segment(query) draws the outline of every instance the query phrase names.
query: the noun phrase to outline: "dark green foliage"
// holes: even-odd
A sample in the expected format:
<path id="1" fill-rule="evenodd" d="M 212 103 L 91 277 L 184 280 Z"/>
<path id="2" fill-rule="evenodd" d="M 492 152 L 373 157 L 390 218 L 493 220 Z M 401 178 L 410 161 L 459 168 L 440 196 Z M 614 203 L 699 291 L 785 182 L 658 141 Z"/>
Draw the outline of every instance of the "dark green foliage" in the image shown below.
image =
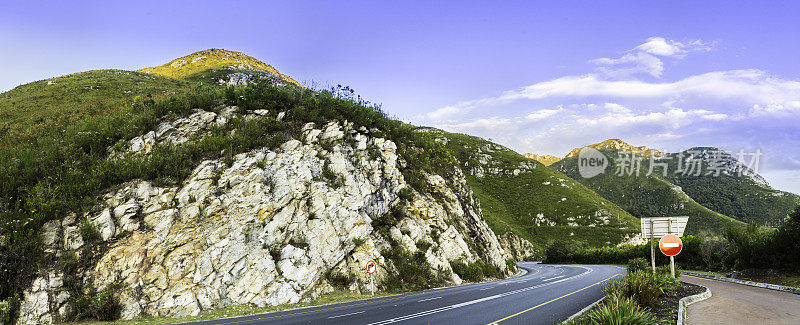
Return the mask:
<path id="1" fill-rule="evenodd" d="M 322 169 L 322 176 L 325 181 L 329 187 L 333 188 L 337 188 L 341 187 L 344 183 L 343 177 L 332 170 L 329 163 L 326 162 Z"/>
<path id="2" fill-rule="evenodd" d="M 637 271 L 646 271 L 651 269 L 651 266 L 646 259 L 640 258 L 637 257 L 628 261 L 627 268 L 627 272 L 629 273 L 633 273 Z"/>
<path id="3" fill-rule="evenodd" d="M 608 293 L 604 301 L 595 308 L 591 310 L 583 317 L 564 323 L 568 325 L 644 325 L 657 324 L 655 317 L 648 309 L 641 306 L 632 298 L 618 294 Z"/>
<path id="4" fill-rule="evenodd" d="M 518 271 L 517 264 L 515 263 L 517 262 L 512 259 L 507 259 L 506 261 L 506 265 L 509 271 L 514 272 Z"/>
<path id="5" fill-rule="evenodd" d="M 390 272 L 389 275 L 382 285 L 386 291 L 398 292 L 423 290 L 438 286 L 448 281 L 449 278 L 444 270 L 435 270 L 426 260 L 424 253 L 420 252 L 412 253 L 406 251 L 402 249 L 397 245 L 392 245 L 392 248 L 382 251 L 381 255 L 387 258 L 392 264 L 396 272 Z"/>
<path id="6" fill-rule="evenodd" d="M 112 321 L 119 318 L 122 307 L 116 298 L 113 290 L 109 290 L 102 292 L 98 292 L 91 290 L 87 293 L 82 295 L 75 302 L 73 320 L 80 320 Z"/>
<path id="7" fill-rule="evenodd" d="M 432 245 L 431 243 L 424 240 L 417 240 L 415 243 L 415 245 L 419 251 L 423 252 L 427 252 L 427 251 Z"/>
<path id="8" fill-rule="evenodd" d="M 628 274 L 621 280 L 612 282 L 606 286 L 606 292 L 612 294 L 618 294 L 635 299 L 639 305 L 647 307 L 652 307 L 658 302 L 658 298 L 666 292 L 674 290 L 680 285 L 678 281 L 672 278 L 668 271 L 666 274 L 659 272 L 655 274 L 648 270 L 640 270 Z"/>
<path id="9" fill-rule="evenodd" d="M 349 286 L 354 280 L 349 276 L 336 272 L 334 272 L 331 268 L 324 274 L 324 278 L 333 286 L 338 289 L 343 290 L 347 290 Z"/>
<path id="10" fill-rule="evenodd" d="M 692 235 L 698 235 L 704 233 L 719 233 L 729 226 L 742 223 L 699 204 L 684 192 L 678 191 L 672 177 L 663 177 L 659 166 L 652 174 L 648 175 L 650 163 L 647 157 L 642 160 L 639 174 L 617 176 L 617 158 L 620 152 L 618 150 L 600 149 L 609 159 L 609 165 L 603 174 L 587 179 L 580 176 L 578 168 L 578 157 L 568 157 L 549 166 L 558 170 L 596 192 L 638 218 L 647 217 L 672 216 L 690 216 L 685 233 Z M 674 171 L 678 168 L 673 166 L 669 171 Z"/>
<path id="11" fill-rule="evenodd" d="M 486 278 L 504 278 L 505 276 L 500 269 L 490 263 L 481 260 L 477 260 L 470 263 L 466 263 L 459 261 L 451 261 L 450 264 L 453 271 L 455 273 L 464 280 L 471 282 L 479 282 Z"/>

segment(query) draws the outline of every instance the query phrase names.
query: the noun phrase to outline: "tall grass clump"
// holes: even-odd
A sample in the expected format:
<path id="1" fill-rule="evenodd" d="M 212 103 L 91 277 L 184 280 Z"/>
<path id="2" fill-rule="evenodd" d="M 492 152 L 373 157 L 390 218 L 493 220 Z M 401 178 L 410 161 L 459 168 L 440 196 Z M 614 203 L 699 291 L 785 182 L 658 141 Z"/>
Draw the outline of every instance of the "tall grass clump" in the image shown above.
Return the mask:
<path id="1" fill-rule="evenodd" d="M 645 325 L 656 324 L 655 316 L 648 310 L 638 304 L 634 299 L 615 293 L 606 294 L 604 301 L 579 319 L 572 320 L 566 323 L 570 325 L 584 324 L 589 325 Z"/>

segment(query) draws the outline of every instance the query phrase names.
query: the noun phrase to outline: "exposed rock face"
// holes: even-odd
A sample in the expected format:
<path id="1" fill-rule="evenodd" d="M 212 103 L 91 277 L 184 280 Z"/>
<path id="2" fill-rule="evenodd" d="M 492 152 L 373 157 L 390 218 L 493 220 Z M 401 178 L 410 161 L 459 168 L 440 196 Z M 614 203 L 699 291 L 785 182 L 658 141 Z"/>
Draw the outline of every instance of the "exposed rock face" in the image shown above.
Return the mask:
<path id="1" fill-rule="evenodd" d="M 417 251 L 420 240 L 431 244 L 424 253 L 431 266 L 450 272 L 454 283 L 462 281 L 452 272 L 449 261 L 484 259 L 505 270 L 507 255 L 497 238 L 484 221 L 479 208 L 463 177 L 457 169 L 453 179 L 447 180 L 437 175 L 426 175 L 431 194 L 421 194 L 411 189 L 410 198 L 400 199 L 397 193 L 407 186 L 400 171 L 396 146 L 392 141 L 370 136 L 366 130 L 357 131 L 348 123 L 332 122 L 318 128 L 312 124 L 305 125 L 302 140 L 289 140 L 274 150 L 265 148 L 236 155 L 230 166 L 218 159 L 202 161 L 194 170 L 190 177 L 177 186 L 158 186 L 146 181 L 129 182 L 102 195 L 99 204 L 88 211 L 48 223 L 43 233 L 48 250 L 57 254 L 78 250 L 89 242 L 79 232 L 81 222 L 91 222 L 108 248 L 94 265 L 83 272 L 83 281 L 101 290 L 116 285 L 124 320 L 146 315 L 178 317 L 197 314 L 202 310 L 240 304 L 263 306 L 298 302 L 334 290 L 323 275 L 331 269 L 356 279 L 350 289 L 363 290 L 368 283 L 362 267 L 370 258 L 378 261 L 377 283 L 395 271 L 391 262 L 380 254 L 391 242 L 372 227 L 372 220 L 399 208 L 403 217 L 387 234 L 408 251 Z M 70 309 L 66 302 L 69 295 L 60 282 L 57 270 L 40 276 L 25 294 L 19 319 L 21 324 L 50 323 L 66 316 Z M 156 131 L 130 140 L 126 154 L 146 154 L 158 143 L 180 143 L 214 124 L 221 124 L 234 116 L 236 108 L 226 108 L 220 114 L 200 111 L 187 118 L 163 124 Z"/>
<path id="2" fill-rule="evenodd" d="M 500 236 L 500 242 L 505 251 L 516 261 L 530 260 L 536 258 L 541 258 L 541 252 L 537 252 L 536 248 L 527 240 L 514 233 L 509 231 Z"/>

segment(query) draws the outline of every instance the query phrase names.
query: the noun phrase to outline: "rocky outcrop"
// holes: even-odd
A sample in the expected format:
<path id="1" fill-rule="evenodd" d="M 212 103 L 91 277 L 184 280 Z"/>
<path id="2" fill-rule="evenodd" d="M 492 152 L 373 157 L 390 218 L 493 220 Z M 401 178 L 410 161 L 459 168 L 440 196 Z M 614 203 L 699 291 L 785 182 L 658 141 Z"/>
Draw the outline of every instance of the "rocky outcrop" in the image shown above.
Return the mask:
<path id="1" fill-rule="evenodd" d="M 500 243 L 505 251 L 516 261 L 522 261 L 533 260 L 538 258 L 542 258 L 543 252 L 537 251 L 536 247 L 527 240 L 510 231 L 500 236 Z"/>
<path id="2" fill-rule="evenodd" d="M 59 256 L 71 252 L 80 254 L 85 245 L 94 245 L 80 229 L 83 223 L 93 224 L 106 251 L 79 275 L 85 285 L 104 290 L 112 287 L 122 306 L 122 318 L 129 319 L 144 315 L 177 317 L 197 314 L 202 310 L 240 304 L 260 306 L 296 303 L 334 290 L 324 274 L 332 270 L 352 278 L 351 290 L 364 290 L 368 281 L 362 267 L 370 258 L 378 261 L 377 283 L 396 272 L 391 261 L 380 254 L 394 242 L 411 252 L 422 251 L 431 266 L 449 273 L 454 284 L 462 281 L 452 272 L 449 261 L 482 259 L 505 271 L 508 257 L 500 242 L 484 221 L 479 207 L 458 168 L 448 180 L 440 176 L 425 174 L 429 193 L 416 192 L 407 186 L 399 167 L 404 158 L 398 156 L 395 143 L 355 128 L 348 122 L 333 122 L 320 126 L 306 124 L 302 139 L 289 140 L 276 149 L 264 148 L 236 155 L 231 163 L 211 158 L 200 163 L 189 177 L 178 185 L 166 186 L 140 180 L 129 182 L 104 193 L 92 209 L 48 223 L 43 234 L 48 251 Z M 221 125 L 239 116 L 234 106 L 216 112 L 198 111 L 188 117 L 161 124 L 156 131 L 134 138 L 113 154 L 145 154 L 161 143 L 181 144 L 214 125 Z M 25 294 L 19 319 L 21 324 L 50 323 L 69 314 L 69 293 L 58 280 L 61 275 L 55 269 L 42 274 Z M 384 235 L 372 227 L 373 221 L 394 211 L 403 216 Z M 399 197 L 401 189 L 411 194 Z M 423 241 L 427 247 L 416 246 Z"/>

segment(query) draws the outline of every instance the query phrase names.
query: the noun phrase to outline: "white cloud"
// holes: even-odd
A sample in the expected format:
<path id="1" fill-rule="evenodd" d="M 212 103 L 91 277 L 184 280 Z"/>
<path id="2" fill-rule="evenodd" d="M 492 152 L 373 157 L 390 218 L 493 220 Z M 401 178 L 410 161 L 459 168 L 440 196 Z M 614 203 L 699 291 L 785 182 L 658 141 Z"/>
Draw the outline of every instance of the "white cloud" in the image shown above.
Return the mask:
<path id="1" fill-rule="evenodd" d="M 563 111 L 563 107 L 559 107 L 558 109 L 542 109 L 531 113 L 524 117 L 526 119 L 530 121 L 536 121 L 545 119 L 551 117 L 556 114 L 562 111 Z"/>
<path id="2" fill-rule="evenodd" d="M 684 43 L 672 40 L 668 40 L 661 37 L 650 37 L 645 43 L 641 44 L 626 52 L 622 57 L 614 59 L 610 58 L 600 58 L 589 61 L 600 66 L 597 71 L 606 76 L 612 78 L 623 78 L 642 73 L 648 74 L 654 77 L 660 77 L 664 69 L 661 57 L 681 58 L 689 52 L 705 50 L 711 50 L 710 45 L 701 41 L 695 41 Z"/>
<path id="3" fill-rule="evenodd" d="M 604 80 L 593 74 L 581 76 L 568 76 L 534 84 L 517 90 L 506 91 L 500 96 L 480 99 L 461 103 L 443 108 L 427 115 L 435 121 L 440 117 L 464 113 L 478 108 L 489 107 L 525 99 L 532 100 L 566 97 L 581 98 L 596 96 L 627 99 L 666 99 L 674 97 L 689 96 L 727 100 L 737 100 L 764 105 L 773 104 L 780 104 L 786 107 L 800 107 L 800 82 L 771 77 L 765 71 L 753 70 L 736 70 L 712 72 L 693 76 L 673 82 L 656 83 L 637 80 Z M 771 109 L 760 109 L 764 111 L 778 111 L 777 106 Z"/>

